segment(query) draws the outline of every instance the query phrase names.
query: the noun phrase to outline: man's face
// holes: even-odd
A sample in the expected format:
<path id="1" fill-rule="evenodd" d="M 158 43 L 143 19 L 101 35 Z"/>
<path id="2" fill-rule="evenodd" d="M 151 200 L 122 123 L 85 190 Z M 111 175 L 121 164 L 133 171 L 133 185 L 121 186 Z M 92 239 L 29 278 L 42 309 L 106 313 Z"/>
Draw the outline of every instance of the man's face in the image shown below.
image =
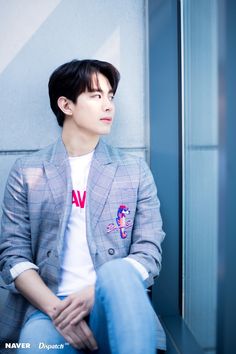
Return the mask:
<path id="1" fill-rule="evenodd" d="M 86 91 L 79 95 L 75 104 L 72 102 L 72 116 L 68 119 L 72 119 L 74 128 L 78 128 L 80 132 L 90 136 L 107 134 L 110 132 L 115 112 L 115 108 L 113 100 L 114 97 L 111 86 L 107 78 L 98 72 L 97 76 L 94 76 L 94 91 L 92 92 Z"/>

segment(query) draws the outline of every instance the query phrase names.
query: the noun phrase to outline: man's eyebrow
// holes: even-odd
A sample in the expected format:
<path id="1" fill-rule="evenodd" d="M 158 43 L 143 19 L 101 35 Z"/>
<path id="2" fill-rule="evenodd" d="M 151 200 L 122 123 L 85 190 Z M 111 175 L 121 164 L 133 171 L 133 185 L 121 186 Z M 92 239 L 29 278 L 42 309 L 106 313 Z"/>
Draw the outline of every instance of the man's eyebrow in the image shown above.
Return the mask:
<path id="1" fill-rule="evenodd" d="M 97 92 L 104 93 L 104 91 L 100 88 L 93 88 L 87 91 L 92 92 Z M 110 94 L 110 93 L 114 94 L 114 92 L 111 88 L 108 93 Z"/>

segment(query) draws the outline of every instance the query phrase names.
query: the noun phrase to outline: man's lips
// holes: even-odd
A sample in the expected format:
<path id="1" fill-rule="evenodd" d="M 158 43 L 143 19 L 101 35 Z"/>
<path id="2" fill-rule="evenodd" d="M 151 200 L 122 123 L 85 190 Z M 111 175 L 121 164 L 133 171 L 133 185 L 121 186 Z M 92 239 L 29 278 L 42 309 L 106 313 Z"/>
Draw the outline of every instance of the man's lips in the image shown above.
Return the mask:
<path id="1" fill-rule="evenodd" d="M 101 121 L 110 123 L 111 121 L 112 123 L 112 118 L 110 117 L 104 117 L 100 119 Z"/>

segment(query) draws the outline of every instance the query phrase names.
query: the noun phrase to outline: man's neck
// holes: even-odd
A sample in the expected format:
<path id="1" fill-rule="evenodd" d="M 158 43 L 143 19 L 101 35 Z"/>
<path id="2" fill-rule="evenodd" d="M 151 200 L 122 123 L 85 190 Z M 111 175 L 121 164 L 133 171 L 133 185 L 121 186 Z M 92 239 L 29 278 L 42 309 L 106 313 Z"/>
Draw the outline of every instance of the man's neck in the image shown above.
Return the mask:
<path id="1" fill-rule="evenodd" d="M 80 156 L 87 154 L 94 150 L 99 140 L 99 136 L 95 135 L 96 136 L 89 136 L 82 132 L 74 131 L 69 131 L 63 127 L 62 134 L 62 139 L 67 151 L 69 156 L 73 157 Z"/>

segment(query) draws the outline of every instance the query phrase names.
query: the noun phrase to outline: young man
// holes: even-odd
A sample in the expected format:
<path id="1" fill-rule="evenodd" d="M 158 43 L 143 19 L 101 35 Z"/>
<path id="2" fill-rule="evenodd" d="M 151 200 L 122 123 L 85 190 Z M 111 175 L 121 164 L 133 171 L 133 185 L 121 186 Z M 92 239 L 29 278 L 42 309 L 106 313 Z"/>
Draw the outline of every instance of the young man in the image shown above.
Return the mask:
<path id="1" fill-rule="evenodd" d="M 155 346 L 165 349 L 165 335 L 147 297 L 146 288 L 152 285 L 154 277 L 158 275 L 161 267 L 161 243 L 164 236 L 155 185 L 149 169 L 142 159 L 128 155 L 104 143 L 99 137 L 110 132 L 115 112 L 114 97 L 119 81 L 119 73 L 110 63 L 94 60 L 74 60 L 57 68 L 49 79 L 49 93 L 51 107 L 62 129 L 62 135 L 56 143 L 30 156 L 17 160 L 10 173 L 4 195 L 0 251 L 0 265 L 2 278 L 10 292 L 4 311 L 0 319 L 0 337 L 3 343 L 11 341 L 20 343 L 19 353 L 36 353 L 51 350 L 55 352 L 82 353 L 95 351 L 102 354 L 115 353 L 150 354 L 155 353 Z"/>

